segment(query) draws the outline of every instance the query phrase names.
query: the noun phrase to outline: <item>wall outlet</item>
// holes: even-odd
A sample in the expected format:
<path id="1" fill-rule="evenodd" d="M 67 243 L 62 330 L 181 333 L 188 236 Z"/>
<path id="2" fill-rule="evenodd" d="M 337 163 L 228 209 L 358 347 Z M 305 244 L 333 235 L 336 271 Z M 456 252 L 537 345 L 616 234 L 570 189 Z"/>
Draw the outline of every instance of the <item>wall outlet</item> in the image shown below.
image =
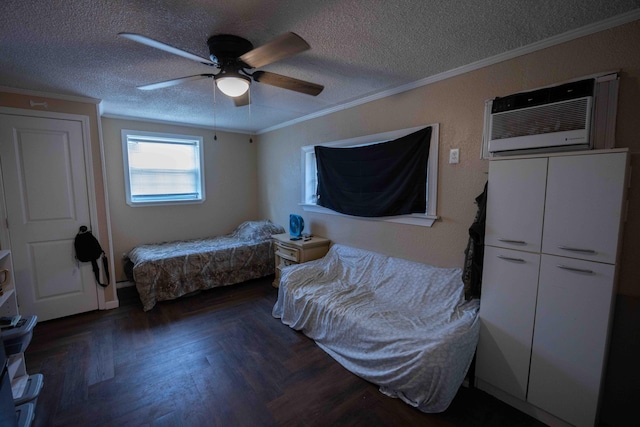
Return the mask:
<path id="1" fill-rule="evenodd" d="M 452 164 L 458 164 L 459 162 L 459 149 L 457 148 L 455 148 L 450 150 L 449 163 Z"/>

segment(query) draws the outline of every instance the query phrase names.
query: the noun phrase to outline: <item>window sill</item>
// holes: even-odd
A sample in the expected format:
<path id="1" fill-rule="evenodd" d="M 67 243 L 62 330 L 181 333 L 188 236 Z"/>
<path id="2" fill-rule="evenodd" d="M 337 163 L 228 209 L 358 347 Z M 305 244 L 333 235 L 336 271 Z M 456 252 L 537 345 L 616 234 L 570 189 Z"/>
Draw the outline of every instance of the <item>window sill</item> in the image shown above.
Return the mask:
<path id="1" fill-rule="evenodd" d="M 302 207 L 304 211 L 318 213 L 328 214 L 374 221 L 379 221 L 397 223 L 428 227 L 432 227 L 435 221 L 439 219 L 439 216 L 424 214 L 415 214 L 387 217 L 378 217 L 374 218 L 368 217 L 357 217 L 344 214 L 313 204 L 300 203 L 299 205 Z"/>
<path id="2" fill-rule="evenodd" d="M 139 207 L 160 206 L 179 205 L 200 204 L 204 203 L 205 199 L 191 200 L 171 200 L 161 201 L 159 200 L 155 201 L 139 202 L 134 202 L 127 200 L 126 203 L 131 207 Z"/>

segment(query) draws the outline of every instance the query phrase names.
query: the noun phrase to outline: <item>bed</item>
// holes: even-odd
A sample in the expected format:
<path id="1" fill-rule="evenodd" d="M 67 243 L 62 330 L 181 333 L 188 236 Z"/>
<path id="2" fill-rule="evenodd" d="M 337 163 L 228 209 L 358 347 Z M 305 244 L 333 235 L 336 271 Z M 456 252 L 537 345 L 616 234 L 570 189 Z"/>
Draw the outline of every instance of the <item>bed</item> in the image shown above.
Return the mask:
<path id="1" fill-rule="evenodd" d="M 158 301 L 171 300 L 195 291 L 234 284 L 273 274 L 275 269 L 274 248 L 271 235 L 284 233 L 284 229 L 268 220 L 248 221 L 241 224 L 230 234 L 200 239 L 140 245 L 126 254 L 130 262 L 130 274 L 136 286 L 145 311 L 152 309 Z"/>
<path id="2" fill-rule="evenodd" d="M 326 352 L 351 372 L 379 386 L 382 393 L 400 399 L 424 412 L 442 412 L 448 407 L 460 386 L 472 361 L 479 335 L 478 299 L 465 300 L 461 269 L 438 268 L 346 246 L 335 244 L 323 259 L 283 268 L 277 300 L 271 313 L 286 325 L 302 332 L 314 340 Z"/>

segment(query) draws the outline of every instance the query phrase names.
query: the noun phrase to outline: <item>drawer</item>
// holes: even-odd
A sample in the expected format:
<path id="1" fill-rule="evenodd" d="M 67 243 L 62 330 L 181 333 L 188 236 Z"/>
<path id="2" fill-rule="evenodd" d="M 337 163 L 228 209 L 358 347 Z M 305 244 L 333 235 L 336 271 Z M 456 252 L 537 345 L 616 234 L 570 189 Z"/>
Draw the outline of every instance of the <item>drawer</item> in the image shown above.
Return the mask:
<path id="1" fill-rule="evenodd" d="M 276 255 L 281 257 L 292 261 L 297 262 L 299 261 L 299 250 L 296 248 L 292 248 L 278 244 L 277 243 L 276 250 Z"/>
<path id="2" fill-rule="evenodd" d="M 295 265 L 296 263 L 297 262 L 288 259 L 281 256 L 280 259 L 279 265 L 277 267 L 280 269 L 291 265 Z"/>

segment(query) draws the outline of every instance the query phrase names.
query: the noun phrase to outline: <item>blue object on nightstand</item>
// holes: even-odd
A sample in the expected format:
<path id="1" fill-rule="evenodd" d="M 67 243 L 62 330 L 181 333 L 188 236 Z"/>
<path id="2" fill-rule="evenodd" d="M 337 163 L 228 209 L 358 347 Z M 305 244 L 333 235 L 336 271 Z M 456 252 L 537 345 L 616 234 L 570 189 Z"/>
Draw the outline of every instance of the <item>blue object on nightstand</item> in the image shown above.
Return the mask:
<path id="1" fill-rule="evenodd" d="M 291 237 L 300 238 L 304 229 L 304 221 L 302 217 L 298 215 L 294 214 L 290 214 L 290 220 L 289 229 Z"/>

